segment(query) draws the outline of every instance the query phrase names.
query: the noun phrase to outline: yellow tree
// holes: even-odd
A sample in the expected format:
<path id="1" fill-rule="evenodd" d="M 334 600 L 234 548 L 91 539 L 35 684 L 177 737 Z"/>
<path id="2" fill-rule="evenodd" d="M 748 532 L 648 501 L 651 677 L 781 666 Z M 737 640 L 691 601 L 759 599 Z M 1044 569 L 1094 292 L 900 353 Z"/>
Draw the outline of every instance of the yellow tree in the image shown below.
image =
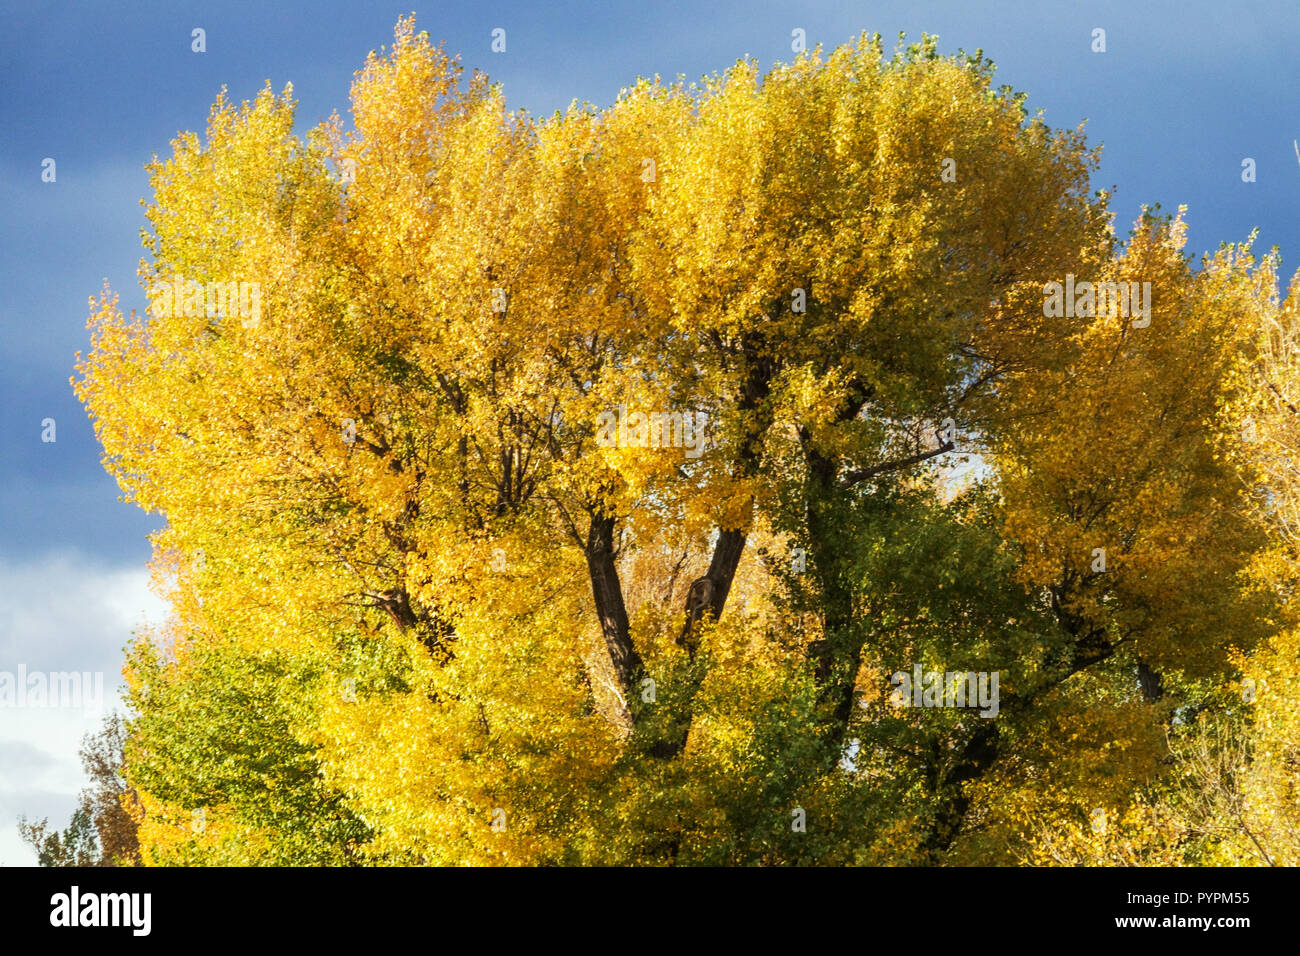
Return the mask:
<path id="1" fill-rule="evenodd" d="M 1120 658 L 1167 682 L 1221 678 L 1227 644 L 1205 629 L 1228 623 L 1244 646 L 1249 590 L 1224 583 L 1252 554 L 1254 526 L 1236 520 L 1239 477 L 1220 440 L 1255 289 L 1231 261 L 1193 278 L 1164 235 L 1149 227 L 1116 259 L 1103 199 L 1087 195 L 1095 157 L 1078 132 L 1050 131 L 978 56 L 941 57 L 932 38 L 886 57 L 876 36 L 760 73 L 748 60 L 695 86 L 640 80 L 607 109 L 577 104 L 545 120 L 506 110 L 501 90 L 399 22 L 392 48 L 370 56 L 353 84 L 350 127 L 336 116 L 303 139 L 294 135 L 291 91 L 213 106 L 205 140 L 187 134 L 154 166 L 143 279 L 150 314 L 123 316 L 110 289 L 91 305 L 94 345 L 75 382 L 105 448 L 105 463 L 134 501 L 168 519 L 154 546 L 177 616 L 163 649 L 142 642 L 129 662 L 136 708 L 127 765 L 144 804 L 147 860 L 500 862 L 938 859 L 952 849 L 973 813 L 1014 827 L 1034 788 L 994 801 L 993 777 L 1044 764 L 1086 777 L 1086 740 L 1053 755 L 1033 748 L 1092 693 L 1119 702 L 1119 730 L 1136 740 L 1156 725 L 1129 705 L 1122 675 L 1096 690 L 1090 675 Z M 1015 670 L 1003 720 L 886 719 L 852 703 L 883 667 L 948 648 Z M 1152 280 L 1154 333 L 1139 341 L 1096 315 L 1072 322 L 1045 314 L 1043 285 L 1068 274 Z M 925 468 L 958 450 L 984 450 L 1002 486 L 947 503 Z M 904 576 L 892 543 L 911 536 L 930 545 Z M 1085 569 L 1095 547 L 1112 556 L 1104 588 Z M 838 766 L 852 738 L 859 740 L 858 774 Z M 901 736 L 916 759 L 879 763 Z M 792 828 L 794 812 L 820 814 L 820 831 Z M 1215 564 L 1181 550 L 1207 547 L 1216 520 Z M 1214 615 L 1197 624 L 1197 587 Z"/>
<path id="2" fill-rule="evenodd" d="M 1098 836 L 1130 814 L 1143 786 L 1159 784 L 1167 737 L 1195 713 L 1220 706 L 1218 688 L 1236 674 L 1235 654 L 1253 648 L 1276 623 L 1277 606 L 1257 574 L 1269 544 L 1252 517 L 1253 465 L 1241 440 L 1256 340 L 1274 296 L 1273 261 L 1256 266 L 1247 246 L 1223 248 L 1194 271 L 1182 252 L 1186 230 L 1180 216 L 1170 219 L 1144 214 L 1121 255 L 1095 275 L 1073 277 L 1073 324 L 1077 346 L 1067 369 L 1019 376 L 1008 383 L 1010 417 L 1000 425 L 991 452 L 999 472 L 1005 534 L 1023 553 L 1020 576 L 1050 610 L 1060 629 L 1002 696 L 1010 728 L 991 725 L 948 774 L 983 781 L 956 799 L 957 808 L 980 814 L 987 841 L 1005 839 L 1007 829 L 1031 833 L 1030 818 L 1087 834 L 1096 820 Z M 1045 308 L 1058 314 L 1064 289 L 1055 285 Z M 1126 304 L 1112 293 L 1124 288 L 1137 294 Z M 1018 758 L 992 766 L 1011 746 Z"/>

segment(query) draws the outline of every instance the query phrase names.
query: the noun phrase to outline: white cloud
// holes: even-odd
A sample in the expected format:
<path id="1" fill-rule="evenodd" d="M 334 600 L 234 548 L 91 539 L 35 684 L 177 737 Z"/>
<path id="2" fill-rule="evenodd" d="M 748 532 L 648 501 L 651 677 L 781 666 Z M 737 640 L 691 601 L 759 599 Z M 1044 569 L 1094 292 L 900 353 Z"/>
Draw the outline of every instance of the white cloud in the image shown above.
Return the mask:
<path id="1" fill-rule="evenodd" d="M 122 649 L 140 626 L 164 620 L 167 606 L 148 589 L 148 572 L 143 568 L 104 566 L 76 553 L 60 553 L 23 563 L 0 559 L 0 670 L 103 672 L 104 678 L 103 708 L 0 708 L 0 865 L 33 865 L 36 857 L 18 838 L 16 819 L 20 813 L 35 821 L 48 816 L 52 826 L 66 827 L 77 794 L 86 782 L 77 756 L 83 736 L 100 728 L 104 711 L 120 706 Z"/>

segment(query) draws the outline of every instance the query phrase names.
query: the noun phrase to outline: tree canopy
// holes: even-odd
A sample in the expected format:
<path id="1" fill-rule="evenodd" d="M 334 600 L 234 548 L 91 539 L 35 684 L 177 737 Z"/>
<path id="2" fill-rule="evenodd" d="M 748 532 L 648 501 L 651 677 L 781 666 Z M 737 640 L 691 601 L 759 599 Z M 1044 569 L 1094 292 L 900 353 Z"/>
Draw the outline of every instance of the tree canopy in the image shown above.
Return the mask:
<path id="1" fill-rule="evenodd" d="M 74 382 L 124 493 L 167 521 L 154 540 L 157 578 L 175 610 L 167 629 L 140 638 L 126 664 L 133 709 L 124 755 L 144 863 L 972 864 L 1130 859 L 1188 862 L 1295 859 L 1295 670 L 1297 299 L 1278 296 L 1276 257 L 1229 245 L 1195 266 L 1185 252 L 1183 218 L 1150 210 L 1119 240 L 1082 130 L 1051 130 L 980 54 L 942 56 L 933 37 L 886 55 L 878 35 L 761 71 L 748 59 L 694 84 L 641 79 L 606 108 L 576 103 L 546 119 L 506 109 L 503 91 L 400 21 L 392 47 L 370 55 L 353 83 L 351 115 L 297 134 L 291 88 L 237 105 L 219 96 L 203 137 L 186 133 L 153 165 L 140 277 L 152 307 L 124 315 L 111 288 L 91 302 L 93 345 Z M 985 706 L 949 705 L 924 675 L 969 675 Z M 1074 293 L 1063 315 L 1046 304 L 1053 282 Z M 900 698 L 900 674 L 927 682 Z"/>

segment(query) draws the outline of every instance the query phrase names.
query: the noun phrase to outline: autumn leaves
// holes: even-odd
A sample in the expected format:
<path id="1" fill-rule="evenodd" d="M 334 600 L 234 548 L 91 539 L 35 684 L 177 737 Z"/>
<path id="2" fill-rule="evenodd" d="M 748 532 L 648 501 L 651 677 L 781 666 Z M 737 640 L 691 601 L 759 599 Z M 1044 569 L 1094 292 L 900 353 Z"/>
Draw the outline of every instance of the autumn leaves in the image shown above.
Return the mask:
<path id="1" fill-rule="evenodd" d="M 206 143 L 186 135 L 155 168 L 145 277 L 259 283 L 261 322 L 222 327 L 184 309 L 127 319 L 108 293 L 95 306 L 95 346 L 77 384 L 122 487 L 169 520 L 156 542 L 160 570 L 174 575 L 171 658 L 144 643 L 132 652 L 136 759 L 151 859 L 368 859 L 391 862 L 855 862 L 1000 861 L 1026 850 L 1027 819 L 1088 809 L 1115 790 L 1094 741 L 1113 740 L 1135 780 L 1158 777 L 1167 708 L 1200 700 L 1271 627 L 1276 609 L 1254 576 L 1267 537 L 1243 490 L 1250 465 L 1236 439 L 1258 316 L 1269 311 L 1268 277 L 1226 252 L 1196 273 L 1180 254 L 1180 222 L 1147 217 L 1122 248 L 1087 180 L 1096 159 L 1077 132 L 1054 132 L 991 84 L 991 65 L 938 56 L 932 40 L 888 58 L 870 38 L 760 74 L 749 61 L 693 86 L 640 81 L 606 109 L 578 105 L 545 121 L 506 111 L 501 90 L 461 68 L 403 20 L 391 50 L 371 56 L 356 77 L 349 131 L 336 118 L 300 140 L 288 96 L 214 107 Z M 983 709 L 855 707 L 889 693 L 889 673 L 992 674 Z M 1119 305 L 1049 319 L 1044 284 L 1086 274 Z M 214 738 L 257 738 L 265 767 L 245 754 L 217 779 L 199 766 Z M 980 453 L 986 480 L 945 488 L 938 469 L 955 453 Z M 1162 703 L 1134 699 L 1138 667 L 1160 675 Z M 230 689 L 210 717 L 193 710 L 207 687 Z M 214 823 L 200 835 L 176 824 L 199 805 Z M 260 772 L 293 784 L 263 795 Z M 1104 575 L 1088 570 L 1095 548 L 1109 555 Z"/>

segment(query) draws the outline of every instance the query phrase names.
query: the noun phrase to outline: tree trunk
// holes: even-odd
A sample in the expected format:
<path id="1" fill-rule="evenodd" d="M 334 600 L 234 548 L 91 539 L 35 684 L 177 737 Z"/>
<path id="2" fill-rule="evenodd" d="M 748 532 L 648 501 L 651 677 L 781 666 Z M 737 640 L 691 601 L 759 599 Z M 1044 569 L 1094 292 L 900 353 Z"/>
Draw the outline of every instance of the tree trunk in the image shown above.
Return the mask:
<path id="1" fill-rule="evenodd" d="M 838 558 L 843 549 L 839 540 L 843 500 L 847 494 L 838 486 L 835 462 L 810 447 L 805 450 L 808 462 L 809 494 L 807 521 L 810 546 L 821 599 L 823 636 L 809 646 L 822 702 L 829 708 L 832 725 L 832 739 L 838 746 L 852 714 L 853 694 L 862 651 L 862 636 L 854 633 L 853 597 Z"/>
<path id="2" fill-rule="evenodd" d="M 586 556 L 595 604 L 603 638 L 613 670 L 622 704 L 619 722 L 624 724 L 622 730 L 631 731 L 631 719 L 627 704 L 643 668 L 643 663 L 631 642 L 629 621 L 614 556 L 614 539 L 615 519 L 611 516 L 593 515 L 586 548 Z"/>
<path id="3" fill-rule="evenodd" d="M 744 550 L 747 534 L 745 530 L 736 529 L 720 531 L 715 545 L 707 574 L 693 582 L 686 598 L 686 617 L 683 629 L 677 640 L 678 645 L 685 647 L 693 659 L 698 647 L 697 625 L 707 615 L 720 619 Z"/>

